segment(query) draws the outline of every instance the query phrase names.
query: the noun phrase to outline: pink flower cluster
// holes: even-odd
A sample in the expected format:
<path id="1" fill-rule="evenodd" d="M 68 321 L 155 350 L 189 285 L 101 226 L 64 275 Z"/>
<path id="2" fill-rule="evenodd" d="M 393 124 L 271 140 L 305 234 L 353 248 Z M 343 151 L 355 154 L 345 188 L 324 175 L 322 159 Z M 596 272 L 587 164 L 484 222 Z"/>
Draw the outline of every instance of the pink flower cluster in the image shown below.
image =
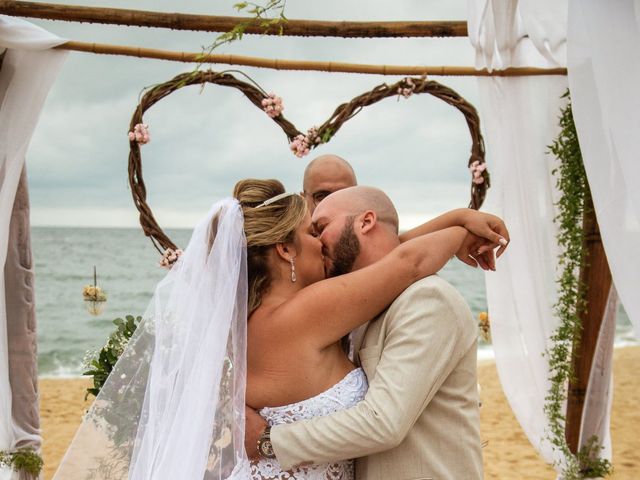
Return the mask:
<path id="1" fill-rule="evenodd" d="M 277 96 L 273 93 L 270 93 L 267 97 L 263 99 L 261 103 L 264 110 L 270 118 L 274 118 L 280 115 L 284 109 L 282 98 Z"/>
<path id="2" fill-rule="evenodd" d="M 398 87 L 397 92 L 397 94 L 402 96 L 405 98 L 407 98 L 412 95 L 416 87 L 411 77 L 407 77 L 404 79 L 405 87 Z"/>
<path id="3" fill-rule="evenodd" d="M 308 130 L 307 134 L 305 135 L 300 134 L 293 139 L 290 144 L 290 148 L 294 155 L 300 158 L 308 154 L 311 148 L 317 144 L 321 143 L 321 139 L 318 135 L 318 131 L 316 127 L 312 127 L 312 128 Z"/>
<path id="4" fill-rule="evenodd" d="M 486 170 L 486 164 L 480 162 L 476 160 L 468 167 L 472 175 L 472 182 L 477 185 L 482 184 L 485 180 L 482 173 Z"/>
<path id="5" fill-rule="evenodd" d="M 149 125 L 140 123 L 135 125 L 134 130 L 128 133 L 129 140 L 137 142 L 140 145 L 146 144 L 150 142 L 150 136 L 148 131 Z"/>
<path id="6" fill-rule="evenodd" d="M 159 265 L 164 268 L 169 269 L 177 262 L 178 258 L 182 255 L 183 251 L 179 249 L 174 250 L 170 248 L 167 248 L 162 256 L 161 261 L 160 259 Z"/>

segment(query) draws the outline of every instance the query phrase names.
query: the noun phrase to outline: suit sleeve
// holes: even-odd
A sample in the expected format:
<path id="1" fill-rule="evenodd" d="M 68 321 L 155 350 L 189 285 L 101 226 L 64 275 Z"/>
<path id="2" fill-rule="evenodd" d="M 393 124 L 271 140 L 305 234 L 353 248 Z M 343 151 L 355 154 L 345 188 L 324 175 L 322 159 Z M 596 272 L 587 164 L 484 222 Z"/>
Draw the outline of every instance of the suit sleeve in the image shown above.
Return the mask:
<path id="1" fill-rule="evenodd" d="M 390 308 L 382 355 L 364 400 L 353 407 L 328 416 L 272 427 L 271 436 L 276 456 L 282 467 L 288 469 L 300 464 L 330 462 L 364 456 L 393 448 L 400 444 L 435 394 L 469 347 L 475 337 L 475 331 L 469 332 L 468 318 L 461 318 L 458 297 L 452 297 L 438 285 L 428 284 L 405 291 Z"/>

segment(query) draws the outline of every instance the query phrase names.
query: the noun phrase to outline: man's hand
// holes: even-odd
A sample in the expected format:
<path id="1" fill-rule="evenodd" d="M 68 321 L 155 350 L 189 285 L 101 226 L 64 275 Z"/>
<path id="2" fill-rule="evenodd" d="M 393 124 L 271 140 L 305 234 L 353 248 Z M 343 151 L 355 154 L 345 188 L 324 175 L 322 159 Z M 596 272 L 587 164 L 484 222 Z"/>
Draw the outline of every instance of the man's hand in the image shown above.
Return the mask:
<path id="1" fill-rule="evenodd" d="M 456 253 L 456 257 L 464 263 L 475 268 L 479 265 L 482 269 L 495 271 L 495 258 L 493 248 L 490 248 L 491 242 L 488 240 L 477 236 L 471 233 L 467 233 L 467 236 L 459 250 Z"/>
<path id="2" fill-rule="evenodd" d="M 504 222 L 498 216 L 469 209 L 465 214 L 465 218 L 462 226 L 466 228 L 468 231 L 477 236 L 487 240 L 483 245 L 479 245 L 477 251 L 477 255 L 482 255 L 499 247 L 495 257 L 500 257 L 507 247 L 510 240 L 509 233 Z"/>
<path id="3" fill-rule="evenodd" d="M 250 407 L 245 405 L 245 449 L 250 460 L 256 460 L 260 458 L 257 446 L 259 440 L 267 425 L 266 421 L 254 410 Z"/>

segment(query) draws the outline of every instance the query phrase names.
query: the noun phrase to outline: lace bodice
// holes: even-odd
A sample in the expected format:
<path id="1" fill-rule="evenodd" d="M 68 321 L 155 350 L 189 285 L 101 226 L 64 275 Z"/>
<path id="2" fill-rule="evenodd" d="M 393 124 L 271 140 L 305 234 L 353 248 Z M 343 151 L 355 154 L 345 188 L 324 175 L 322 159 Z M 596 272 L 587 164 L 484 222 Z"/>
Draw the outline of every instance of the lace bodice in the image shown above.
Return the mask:
<path id="1" fill-rule="evenodd" d="M 316 396 L 293 404 L 276 407 L 265 407 L 259 412 L 267 421 L 270 426 L 293 422 L 331 414 L 337 411 L 351 407 L 363 399 L 368 388 L 367 380 L 363 370 L 359 368 L 348 373 L 342 380 L 332 387 Z M 262 459 L 251 463 L 251 480 L 351 480 L 355 479 L 352 459 L 330 464 L 323 464 L 297 468 L 290 471 L 282 471 L 277 460 Z"/>

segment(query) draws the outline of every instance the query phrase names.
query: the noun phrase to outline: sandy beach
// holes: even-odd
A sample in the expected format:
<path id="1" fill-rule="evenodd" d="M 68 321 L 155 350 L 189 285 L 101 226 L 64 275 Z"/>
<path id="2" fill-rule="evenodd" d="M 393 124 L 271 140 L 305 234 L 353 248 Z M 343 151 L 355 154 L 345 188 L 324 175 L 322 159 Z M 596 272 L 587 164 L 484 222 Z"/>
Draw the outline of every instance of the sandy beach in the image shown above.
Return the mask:
<path id="1" fill-rule="evenodd" d="M 515 419 L 501 390 L 494 362 L 486 361 L 479 364 L 479 379 L 482 389 L 481 427 L 483 440 L 489 441 L 483 451 L 486 479 L 525 479 L 530 480 L 555 479 L 554 470 L 540 459 L 526 438 Z M 640 412 L 640 382 L 636 369 L 640 364 L 640 346 L 616 349 L 614 356 L 614 380 L 615 390 L 611 425 L 614 473 L 611 478 L 617 480 L 628 480 L 640 478 Z M 43 450 L 45 465 L 44 479 L 51 479 L 80 422 L 81 416 L 91 403 L 84 400 L 84 391 L 88 384 L 87 379 L 40 379 L 42 428 L 44 441 Z"/>

